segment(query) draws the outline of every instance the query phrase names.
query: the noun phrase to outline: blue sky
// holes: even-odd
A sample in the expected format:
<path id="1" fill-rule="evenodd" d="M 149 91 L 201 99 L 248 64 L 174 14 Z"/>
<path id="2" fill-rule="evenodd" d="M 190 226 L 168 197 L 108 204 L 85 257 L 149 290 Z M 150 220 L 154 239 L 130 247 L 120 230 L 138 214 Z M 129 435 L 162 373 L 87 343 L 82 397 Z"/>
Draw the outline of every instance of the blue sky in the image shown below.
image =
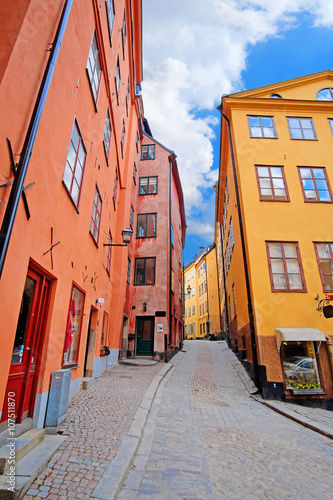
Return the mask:
<path id="1" fill-rule="evenodd" d="M 278 0 L 253 0 L 182 0 L 181 4 L 175 0 L 143 0 L 144 18 L 143 38 L 144 42 L 144 70 L 143 93 L 145 112 L 155 138 L 176 152 L 184 194 L 188 227 L 185 250 L 185 262 L 191 261 L 199 246 L 206 246 L 213 242 L 214 234 L 215 199 L 213 185 L 217 179 L 220 117 L 215 107 L 220 103 L 221 95 L 270 84 L 333 68 L 332 58 L 333 34 L 333 3 L 325 0 Z"/>

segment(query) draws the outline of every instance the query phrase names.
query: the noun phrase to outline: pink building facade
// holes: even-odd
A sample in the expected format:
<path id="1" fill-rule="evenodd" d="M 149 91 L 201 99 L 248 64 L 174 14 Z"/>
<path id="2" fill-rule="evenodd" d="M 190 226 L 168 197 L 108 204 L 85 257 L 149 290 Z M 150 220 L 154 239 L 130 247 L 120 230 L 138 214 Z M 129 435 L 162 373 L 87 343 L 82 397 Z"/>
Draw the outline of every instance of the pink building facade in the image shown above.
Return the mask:
<path id="1" fill-rule="evenodd" d="M 155 140 L 147 133 L 143 133 L 140 159 L 137 169 L 132 196 L 131 228 L 133 229 L 133 236 L 129 251 L 128 285 L 124 310 L 123 351 L 130 351 L 132 356 L 155 356 L 164 357 L 166 352 L 168 356 L 177 349 L 183 338 L 182 293 L 182 259 L 186 228 L 184 202 L 175 154 Z"/>

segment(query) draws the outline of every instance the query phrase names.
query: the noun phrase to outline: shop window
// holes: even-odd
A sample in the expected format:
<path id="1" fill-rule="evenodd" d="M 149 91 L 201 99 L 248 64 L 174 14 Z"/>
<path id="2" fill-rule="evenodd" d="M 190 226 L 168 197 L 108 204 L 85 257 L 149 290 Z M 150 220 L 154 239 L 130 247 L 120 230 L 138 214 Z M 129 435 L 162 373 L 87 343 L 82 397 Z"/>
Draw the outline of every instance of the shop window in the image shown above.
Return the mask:
<path id="1" fill-rule="evenodd" d="M 310 341 L 300 341 L 298 342 L 282 342 L 281 347 L 281 353 L 286 389 L 290 389 L 295 391 L 304 389 L 309 390 L 316 390 L 321 389 L 321 385 L 317 362 L 314 342 Z"/>
<path id="2" fill-rule="evenodd" d="M 109 317 L 107 313 L 104 310 L 103 316 L 103 320 L 101 338 L 101 350 L 103 350 L 104 346 L 107 345 L 108 339 L 107 341 L 108 325 Z"/>
<path id="3" fill-rule="evenodd" d="M 63 362 L 63 366 L 77 364 L 78 359 L 79 345 L 82 323 L 85 296 L 83 292 L 73 284 L 72 290 L 67 322 L 64 347 Z"/>

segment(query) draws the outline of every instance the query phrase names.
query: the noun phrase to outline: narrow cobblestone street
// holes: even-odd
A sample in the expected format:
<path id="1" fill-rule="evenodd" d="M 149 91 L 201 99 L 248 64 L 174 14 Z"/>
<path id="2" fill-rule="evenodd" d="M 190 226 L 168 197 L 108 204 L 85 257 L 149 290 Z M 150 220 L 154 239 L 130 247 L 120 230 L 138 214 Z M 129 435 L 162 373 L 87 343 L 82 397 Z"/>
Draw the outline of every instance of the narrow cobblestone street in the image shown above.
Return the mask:
<path id="1" fill-rule="evenodd" d="M 290 420 L 252 399 L 231 364 L 228 349 L 224 343 L 191 342 L 186 345 L 187 353 L 181 358 L 177 356 L 174 369 L 161 384 L 146 426 L 145 434 L 124 487 L 118 498 L 125 500 L 154 498 L 160 500 L 185 499 L 297 499 L 332 498 L 332 475 L 333 441 Z"/>
<path id="2" fill-rule="evenodd" d="M 290 499 L 302 500 L 318 498 L 323 500 L 332 498 L 332 478 L 333 440 L 296 423 L 249 396 L 249 382 L 237 366 L 238 360 L 223 342 L 187 341 L 183 350 L 171 360 L 172 369 L 168 371 L 151 397 L 152 403 L 142 424 L 143 434 L 138 431 L 138 447 L 135 454 L 128 450 L 130 466 L 124 468 L 125 476 L 119 475 L 120 489 L 111 484 L 118 470 L 112 466 L 137 412 L 144 396 L 151 391 L 151 385 L 164 364 L 137 367 L 120 365 L 105 373 L 86 391 L 81 391 L 70 403 L 66 421 L 62 424 L 61 432 L 68 437 L 56 454 L 31 487 L 23 499 L 46 498 L 53 500 L 100 499 L 138 500 L 149 499 L 157 500 L 192 499 L 210 500 L 231 499 Z M 313 418 L 320 418 L 328 427 L 333 413 L 324 410 L 313 410 Z M 303 413 L 312 414 L 304 408 Z"/>

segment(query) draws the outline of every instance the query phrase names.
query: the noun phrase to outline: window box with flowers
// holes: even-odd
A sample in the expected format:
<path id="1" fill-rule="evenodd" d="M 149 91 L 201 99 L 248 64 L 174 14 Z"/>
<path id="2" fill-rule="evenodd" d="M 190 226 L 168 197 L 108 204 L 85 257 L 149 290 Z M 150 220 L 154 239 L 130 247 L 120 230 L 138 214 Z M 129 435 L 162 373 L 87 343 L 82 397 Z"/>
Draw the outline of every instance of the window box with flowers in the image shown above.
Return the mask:
<path id="1" fill-rule="evenodd" d="M 291 389 L 294 395 L 312 395 L 323 394 L 323 390 L 320 383 L 314 384 L 308 383 L 310 384 L 301 384 L 295 383 L 294 385 L 293 383 Z"/>

